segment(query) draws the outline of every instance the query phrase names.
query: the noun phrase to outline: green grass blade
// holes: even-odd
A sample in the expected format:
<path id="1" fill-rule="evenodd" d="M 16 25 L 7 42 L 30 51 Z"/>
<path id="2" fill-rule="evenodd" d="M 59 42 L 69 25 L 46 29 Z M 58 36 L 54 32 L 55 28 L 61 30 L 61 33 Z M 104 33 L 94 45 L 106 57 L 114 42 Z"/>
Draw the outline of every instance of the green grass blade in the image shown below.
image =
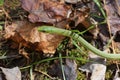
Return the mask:
<path id="1" fill-rule="evenodd" d="M 62 60 L 62 55 L 59 53 L 60 62 L 62 71 L 63 79 L 63 80 L 67 80 L 66 79 L 64 71 L 64 67 L 62 63 L 63 63 Z"/>
<path id="2" fill-rule="evenodd" d="M 42 60 L 41 60 L 37 62 L 35 62 L 30 65 L 20 68 L 21 69 L 23 70 L 24 69 L 30 68 L 31 66 L 42 63 L 53 60 L 59 59 L 59 57 L 55 57 L 53 58 L 49 58 Z M 65 59 L 66 58 L 77 60 L 82 61 L 86 62 L 84 61 L 89 62 L 89 60 L 84 59 L 77 57 L 71 57 L 65 56 L 67 57 L 61 57 Z"/>
<path id="3" fill-rule="evenodd" d="M 105 11 L 104 11 L 102 6 L 100 0 L 93 0 L 99 8 L 101 12 L 105 19 L 106 19 L 106 16 Z"/>

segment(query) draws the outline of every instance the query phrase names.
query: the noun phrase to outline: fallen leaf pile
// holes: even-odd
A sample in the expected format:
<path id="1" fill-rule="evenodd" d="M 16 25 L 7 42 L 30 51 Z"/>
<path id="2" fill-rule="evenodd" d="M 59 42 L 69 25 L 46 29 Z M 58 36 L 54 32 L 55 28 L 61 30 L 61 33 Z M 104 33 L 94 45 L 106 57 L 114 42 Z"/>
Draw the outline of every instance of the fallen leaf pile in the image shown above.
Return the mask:
<path id="1" fill-rule="evenodd" d="M 70 12 L 68 11 L 71 11 L 69 6 L 66 5 L 57 1 L 47 0 L 21 0 L 23 9 L 24 9 L 30 13 L 28 17 L 30 21 L 36 23 L 34 22 L 39 22 L 54 23 L 59 22 L 67 18 L 68 17 L 69 17 L 68 13 Z"/>
<path id="2" fill-rule="evenodd" d="M 22 8 L 28 12 L 30 12 L 29 13 L 28 17 L 29 21 L 25 20 L 11 22 L 13 23 L 11 25 L 5 26 L 5 33 L 4 37 L 7 39 L 13 40 L 18 46 L 16 47 L 26 47 L 33 50 L 40 52 L 42 51 L 46 54 L 54 54 L 59 44 L 64 38 L 64 37 L 59 35 L 51 34 L 40 32 L 38 32 L 37 27 L 42 25 L 43 24 L 49 25 L 53 25 L 60 28 L 66 28 L 67 24 L 68 26 L 70 21 L 75 21 L 75 23 L 76 27 L 79 23 L 84 22 L 87 14 L 83 13 L 86 11 L 82 12 L 77 10 L 72 11 L 72 7 L 73 8 L 71 5 L 67 5 L 65 2 L 54 0 L 20 0 Z"/>

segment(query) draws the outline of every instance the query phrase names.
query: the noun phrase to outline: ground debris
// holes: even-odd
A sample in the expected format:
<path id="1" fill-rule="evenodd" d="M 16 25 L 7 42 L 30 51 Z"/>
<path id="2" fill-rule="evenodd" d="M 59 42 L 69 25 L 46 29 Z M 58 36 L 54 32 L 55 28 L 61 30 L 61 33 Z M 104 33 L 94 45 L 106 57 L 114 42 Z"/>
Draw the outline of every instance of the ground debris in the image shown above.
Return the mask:
<path id="1" fill-rule="evenodd" d="M 107 21 L 108 27 L 111 33 L 111 34 L 115 35 L 117 31 L 120 31 L 120 19 L 119 15 L 120 17 L 120 12 L 119 8 L 120 2 L 119 0 L 115 1 L 109 0 L 107 0 L 104 2 L 105 6 L 104 4 L 107 15 Z"/>
<path id="2" fill-rule="evenodd" d="M 91 76 L 88 76 L 87 74 L 87 79 L 93 80 L 97 80 L 95 79 L 100 80 L 104 80 L 105 79 L 105 75 L 106 69 L 105 60 L 101 58 L 95 57 L 97 58 L 93 58 L 89 59 L 94 61 L 93 62 L 89 62 L 87 63 L 83 66 L 79 68 L 81 71 L 86 72 L 86 74 L 91 73 Z"/>
<path id="3" fill-rule="evenodd" d="M 46 33 L 40 32 L 38 32 L 36 25 L 27 21 L 15 21 L 17 22 L 13 22 L 12 24 L 5 27 L 5 33 L 4 37 L 7 39 L 10 39 L 17 43 L 16 45 L 18 45 L 17 48 L 19 48 L 19 46 L 23 46 L 31 49 L 34 50 L 41 52 L 42 51 L 47 54 L 47 53 L 54 54 L 57 47 L 64 37 L 62 36 L 57 35 L 53 34 Z"/>
<path id="4" fill-rule="evenodd" d="M 91 54 L 78 42 L 74 41 L 77 42 L 74 44 L 72 39 L 71 38 L 67 38 L 67 39 L 63 36 L 59 35 L 46 33 L 38 31 L 38 27 L 43 26 L 53 26 L 58 28 L 67 29 L 68 29 L 74 32 L 83 37 L 89 42 L 90 42 L 92 41 L 96 43 L 92 44 L 93 45 L 97 48 L 101 50 L 108 49 L 110 53 L 111 52 L 119 53 L 120 51 L 120 37 L 119 39 L 120 33 L 120 17 L 119 19 L 120 14 L 119 5 L 120 5 L 120 1 L 114 0 L 115 1 L 109 0 L 4 0 L 4 6 L 0 8 L 0 26 L 4 26 L 2 30 L 3 30 L 2 33 L 4 37 L 4 43 L 1 42 L 0 47 L 0 52 L 5 49 L 6 50 L 4 53 L 0 53 L 1 58 L 0 61 L 1 70 L 7 70 L 7 68 L 4 69 L 3 67 L 12 67 L 17 66 L 22 67 L 21 70 L 24 69 L 26 70 L 22 72 L 22 79 L 25 80 L 30 80 L 30 78 L 36 80 L 46 80 L 50 79 L 56 80 L 61 79 L 63 80 L 63 76 L 62 67 L 63 69 L 66 80 L 74 80 L 78 79 L 78 80 L 85 79 L 85 77 L 84 72 L 89 72 L 90 76 L 89 75 L 86 77 L 92 80 L 104 80 L 105 76 L 106 68 L 108 69 L 106 65 L 106 59 L 101 58 L 95 55 L 90 56 Z M 113 74 L 112 78 L 112 80 L 114 76 L 114 80 L 118 79 L 119 78 L 119 69 L 113 69 L 118 71 L 115 72 L 115 77 Z M 63 63 L 59 61 L 58 53 L 61 53 L 63 58 Z M 89 60 L 91 61 L 85 64 L 85 60 L 84 62 L 78 60 L 84 59 L 88 59 L 88 55 L 89 55 Z M 77 74 L 77 66 L 83 66 L 79 68 L 82 72 L 80 72 Z M 98 4 L 100 1 L 100 5 L 104 5 L 100 7 L 93 1 L 98 1 Z M 105 10 L 107 14 L 103 16 L 103 14 L 101 11 L 102 8 L 104 12 Z M 2 79 L 2 74 L 0 74 L 0 79 Z M 84 53 L 85 50 L 86 57 L 83 53 Z M 1 34 L 0 36 L 0 42 L 1 40 Z M 84 76 L 81 77 L 81 73 Z M 79 78 L 79 74 L 80 73 L 80 78 Z M 78 50 L 77 48 L 79 48 L 79 52 Z M 67 59 L 64 57 L 68 57 Z"/>
<path id="5" fill-rule="evenodd" d="M 54 23 L 59 22 L 67 18 L 67 15 L 70 10 L 69 6 L 68 6 L 57 1 L 45 0 L 21 0 L 22 4 L 22 7 L 27 11 L 30 13 L 28 17 L 30 21 L 36 23 L 34 22 L 39 22 Z"/>
<path id="6" fill-rule="evenodd" d="M 67 59 L 66 58 L 65 63 L 63 66 L 64 73 L 65 75 L 65 79 L 68 80 L 76 80 L 77 76 L 77 65 L 75 61 L 76 60 Z M 54 77 L 58 76 L 59 78 L 63 80 L 62 70 L 61 69 L 61 65 L 59 61 L 57 60 L 55 60 L 53 64 L 48 68 L 48 74 Z"/>

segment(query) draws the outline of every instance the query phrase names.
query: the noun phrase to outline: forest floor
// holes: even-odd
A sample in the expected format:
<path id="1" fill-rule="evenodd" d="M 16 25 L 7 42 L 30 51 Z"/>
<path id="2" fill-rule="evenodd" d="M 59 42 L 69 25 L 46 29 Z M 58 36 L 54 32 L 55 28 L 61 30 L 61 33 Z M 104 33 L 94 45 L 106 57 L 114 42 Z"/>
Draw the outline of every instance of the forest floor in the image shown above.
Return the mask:
<path id="1" fill-rule="evenodd" d="M 120 51 L 120 22 L 120 1 L 114 0 L 0 0 L 0 80 L 120 80 L 119 72 L 120 73 L 119 55 Z M 54 30 L 48 31 L 53 34 L 40 31 L 37 29 L 42 26 L 50 26 L 62 29 L 65 29 L 71 32 L 70 36 L 66 37 L 62 34 L 68 35 L 68 33 L 66 32 L 61 33 L 62 35 L 52 32 Z M 89 43 L 87 43 L 81 42 L 79 37 L 74 39 L 75 35 L 79 35 Z M 113 57 L 101 55 L 100 53 L 105 53 L 105 55 L 110 54 L 114 55 L 118 54 L 118 56 Z M 90 42 L 90 44 L 96 49 L 101 51 L 101 52 L 88 48 Z"/>

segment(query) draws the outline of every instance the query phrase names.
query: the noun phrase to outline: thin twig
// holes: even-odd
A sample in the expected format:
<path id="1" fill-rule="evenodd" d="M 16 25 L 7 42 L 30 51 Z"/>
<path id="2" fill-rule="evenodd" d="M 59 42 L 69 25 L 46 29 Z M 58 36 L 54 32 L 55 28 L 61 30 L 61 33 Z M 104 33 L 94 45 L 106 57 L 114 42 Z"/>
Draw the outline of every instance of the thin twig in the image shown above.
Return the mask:
<path id="1" fill-rule="evenodd" d="M 40 70 L 35 69 L 36 72 L 39 72 L 53 80 L 54 80 L 56 79 L 52 77 L 45 72 L 44 72 Z"/>

